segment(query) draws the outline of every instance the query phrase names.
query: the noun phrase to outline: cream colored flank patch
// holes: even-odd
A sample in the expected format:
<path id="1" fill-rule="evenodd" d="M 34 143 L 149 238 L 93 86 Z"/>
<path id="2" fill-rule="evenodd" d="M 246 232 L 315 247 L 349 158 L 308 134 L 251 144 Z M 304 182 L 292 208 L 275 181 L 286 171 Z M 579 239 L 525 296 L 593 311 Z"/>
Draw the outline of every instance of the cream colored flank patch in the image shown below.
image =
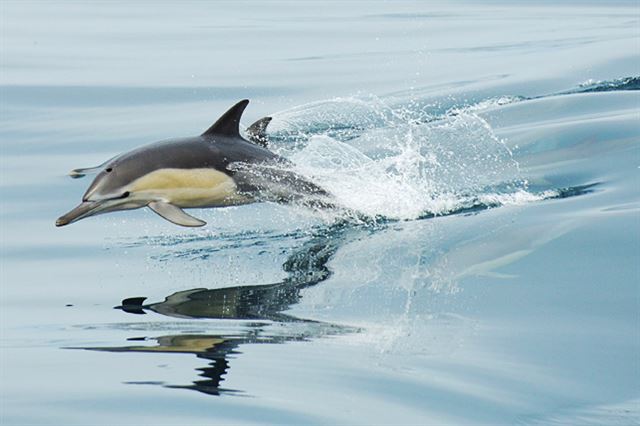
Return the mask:
<path id="1" fill-rule="evenodd" d="M 158 346 L 142 346 L 130 347 L 129 349 L 133 351 L 150 352 L 167 352 L 190 353 L 202 353 L 220 344 L 226 342 L 222 339 L 213 337 L 194 337 L 186 336 L 180 339 L 172 338 L 167 342 L 163 342 Z"/>
<path id="2" fill-rule="evenodd" d="M 161 199 L 180 207 L 209 207 L 222 206 L 246 203 L 250 201 L 247 197 L 237 194 L 236 185 L 232 178 L 225 174 L 216 170 L 207 168 L 189 169 L 166 168 L 154 171 L 139 178 L 130 184 L 129 189 L 137 196 L 152 199 Z"/>

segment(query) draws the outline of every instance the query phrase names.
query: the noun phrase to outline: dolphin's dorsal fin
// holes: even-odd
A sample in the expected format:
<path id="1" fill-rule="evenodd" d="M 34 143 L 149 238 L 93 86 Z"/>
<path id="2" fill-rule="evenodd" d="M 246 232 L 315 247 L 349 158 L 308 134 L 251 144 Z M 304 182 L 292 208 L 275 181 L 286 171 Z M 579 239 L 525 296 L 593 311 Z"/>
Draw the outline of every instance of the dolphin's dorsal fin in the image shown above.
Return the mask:
<path id="1" fill-rule="evenodd" d="M 121 306 L 114 307 L 117 309 L 121 309 L 127 313 L 140 314 L 145 314 L 143 308 L 143 304 L 147 297 L 134 297 L 128 298 L 123 300 Z"/>
<path id="2" fill-rule="evenodd" d="M 240 119 L 250 100 L 244 99 L 233 106 L 226 112 L 208 129 L 201 135 L 206 136 L 213 135 L 215 134 L 227 136 L 240 136 L 239 130 Z"/>
<path id="3" fill-rule="evenodd" d="M 250 141 L 251 141 L 258 145 L 268 148 L 268 138 L 266 133 L 266 129 L 268 125 L 272 119 L 272 117 L 265 117 L 260 119 L 251 125 L 247 128 L 246 133 Z"/>

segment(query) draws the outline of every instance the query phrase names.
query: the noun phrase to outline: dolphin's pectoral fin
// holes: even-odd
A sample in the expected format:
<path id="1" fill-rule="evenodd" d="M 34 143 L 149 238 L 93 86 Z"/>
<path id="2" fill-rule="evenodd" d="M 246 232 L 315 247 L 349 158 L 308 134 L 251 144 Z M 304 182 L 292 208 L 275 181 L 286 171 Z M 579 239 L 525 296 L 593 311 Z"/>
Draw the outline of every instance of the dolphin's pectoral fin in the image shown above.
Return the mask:
<path id="1" fill-rule="evenodd" d="M 189 215 L 180 208 L 172 204 L 160 201 L 157 201 L 149 203 L 148 207 L 157 214 L 167 220 L 175 224 L 188 227 L 199 227 L 205 225 L 206 222 Z"/>
<path id="2" fill-rule="evenodd" d="M 266 133 L 266 129 L 268 125 L 272 119 L 272 117 L 265 117 L 260 119 L 248 127 L 246 131 L 248 137 L 250 141 L 258 145 L 268 148 L 268 138 Z"/>

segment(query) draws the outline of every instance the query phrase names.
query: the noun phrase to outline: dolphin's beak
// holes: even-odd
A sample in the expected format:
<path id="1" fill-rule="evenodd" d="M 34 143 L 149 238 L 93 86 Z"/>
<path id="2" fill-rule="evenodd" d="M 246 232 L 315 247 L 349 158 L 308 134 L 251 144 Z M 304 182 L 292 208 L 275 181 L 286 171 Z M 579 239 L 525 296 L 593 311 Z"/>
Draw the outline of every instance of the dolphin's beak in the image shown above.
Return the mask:
<path id="1" fill-rule="evenodd" d="M 56 220 L 56 226 L 60 227 L 64 226 L 88 216 L 95 210 L 104 203 L 97 201 L 84 201 L 76 207 L 64 215 L 60 217 Z"/>

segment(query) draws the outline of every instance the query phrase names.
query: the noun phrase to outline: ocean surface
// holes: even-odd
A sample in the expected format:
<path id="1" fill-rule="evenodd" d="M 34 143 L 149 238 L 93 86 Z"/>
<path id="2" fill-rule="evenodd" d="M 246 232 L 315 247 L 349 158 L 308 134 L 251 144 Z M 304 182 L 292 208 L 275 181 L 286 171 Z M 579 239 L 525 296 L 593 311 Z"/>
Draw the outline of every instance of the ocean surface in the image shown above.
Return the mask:
<path id="1" fill-rule="evenodd" d="M 553 1 L 427 2 L 36 2 L 0 1 L 0 425 L 209 425 L 218 424 L 499 425 L 640 425 L 640 7 L 638 2 Z M 92 166 L 141 145 L 166 138 L 201 134 L 230 106 L 244 97 L 251 100 L 242 126 L 268 114 L 274 118 L 268 129 L 272 149 L 292 160 L 297 171 L 328 190 L 355 216 L 266 203 L 192 212 L 209 223 L 201 229 L 178 228 L 145 209 L 90 218 L 61 229 L 54 220 L 79 202 L 92 177 L 69 179 L 70 169 Z"/>

